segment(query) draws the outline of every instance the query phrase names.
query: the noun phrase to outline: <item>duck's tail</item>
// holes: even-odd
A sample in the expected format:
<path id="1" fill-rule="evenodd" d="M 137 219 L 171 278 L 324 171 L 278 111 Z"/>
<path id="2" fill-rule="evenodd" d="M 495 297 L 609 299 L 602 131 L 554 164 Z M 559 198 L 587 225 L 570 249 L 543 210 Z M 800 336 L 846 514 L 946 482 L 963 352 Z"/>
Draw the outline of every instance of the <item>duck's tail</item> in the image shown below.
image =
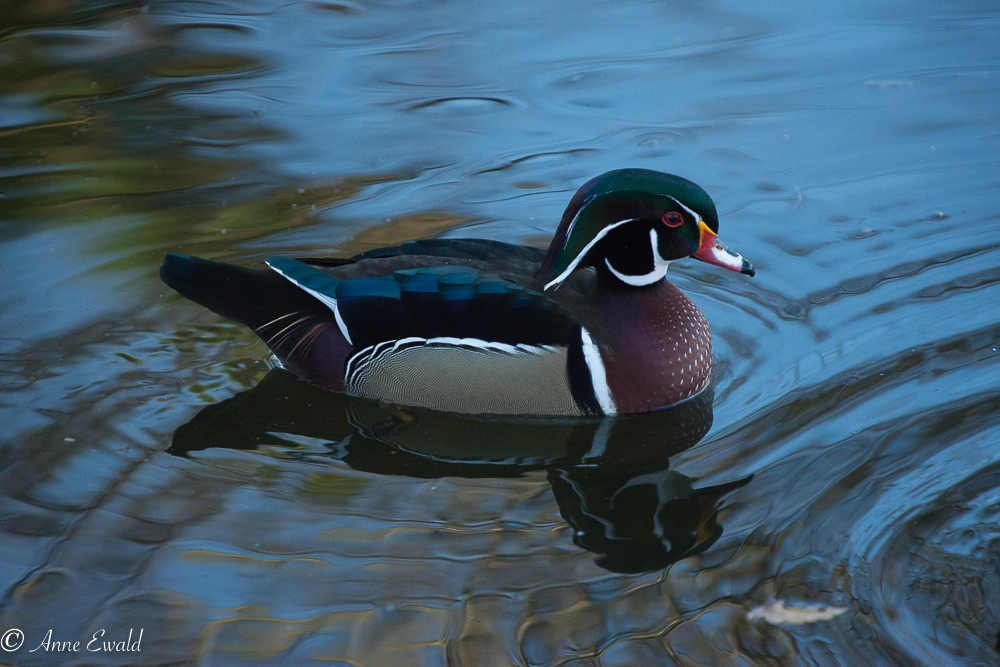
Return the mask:
<path id="1" fill-rule="evenodd" d="M 339 331 L 333 310 L 274 271 L 255 269 L 184 255 L 170 253 L 166 257 L 160 271 L 161 279 L 180 294 L 222 316 L 250 327 L 260 336 L 284 365 L 311 382 L 332 389 L 343 389 L 344 360 L 352 347 Z"/>

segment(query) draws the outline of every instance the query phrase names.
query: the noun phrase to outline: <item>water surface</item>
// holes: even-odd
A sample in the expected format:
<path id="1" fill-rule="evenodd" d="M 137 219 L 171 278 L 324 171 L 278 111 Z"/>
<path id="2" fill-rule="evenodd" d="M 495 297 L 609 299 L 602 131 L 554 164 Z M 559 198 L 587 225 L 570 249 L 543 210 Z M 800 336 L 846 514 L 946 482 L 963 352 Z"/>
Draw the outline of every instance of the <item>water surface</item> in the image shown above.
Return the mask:
<path id="1" fill-rule="evenodd" d="M 1000 352 L 1000 47 L 1000 13 L 989 3 L 814 6 L 797 3 L 543 3 L 127 2 L 65 3 L 11 2 L 0 30 L 0 564 L 0 630 L 22 629 L 26 646 L 0 660 L 21 664 L 272 664 L 419 665 L 996 664 L 1000 621 Z M 478 237 L 545 247 L 572 192 L 595 174 L 629 165 L 677 173 L 703 185 L 720 207 L 722 239 L 755 263 L 754 280 L 691 261 L 675 263 L 670 278 L 706 312 L 718 362 L 713 400 L 682 412 L 599 423 L 499 424 L 397 409 L 322 394 L 269 367 L 266 348 L 251 333 L 175 296 L 156 276 L 164 252 L 182 252 L 256 266 L 273 253 L 346 255 L 423 236 Z M 51 628 L 55 639 L 86 642 L 100 628 L 116 639 L 142 628 L 141 653 L 29 653 Z M 817 604 L 826 616 L 808 623 L 752 613 L 779 601 L 793 609 Z"/>

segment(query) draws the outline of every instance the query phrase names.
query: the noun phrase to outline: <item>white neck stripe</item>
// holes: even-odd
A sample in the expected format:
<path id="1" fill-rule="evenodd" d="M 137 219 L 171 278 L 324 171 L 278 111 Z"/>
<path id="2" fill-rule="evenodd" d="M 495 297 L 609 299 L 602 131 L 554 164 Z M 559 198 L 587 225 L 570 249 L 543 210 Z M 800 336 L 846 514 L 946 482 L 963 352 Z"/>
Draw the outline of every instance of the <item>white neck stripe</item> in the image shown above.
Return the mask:
<path id="1" fill-rule="evenodd" d="M 626 223 L 635 221 L 637 219 L 627 219 L 605 226 L 584 248 L 573 260 L 565 270 L 558 276 L 544 286 L 543 291 L 554 285 L 557 285 L 566 279 L 578 265 L 583 258 L 593 247 L 598 242 L 611 230 Z M 567 242 L 569 237 L 567 233 Z"/>
<path id="2" fill-rule="evenodd" d="M 667 195 L 673 201 L 691 215 L 694 220 L 696 225 L 703 219 L 694 211 L 675 198 Z"/>
<path id="3" fill-rule="evenodd" d="M 658 236 L 655 228 L 650 230 L 650 238 L 654 267 L 649 274 L 633 275 L 625 274 L 618 271 L 612 266 L 609 260 L 605 257 L 605 263 L 610 271 L 620 280 L 628 285 L 637 286 L 643 286 L 652 284 L 663 278 L 666 274 L 669 266 L 671 262 L 662 258 L 658 251 Z"/>

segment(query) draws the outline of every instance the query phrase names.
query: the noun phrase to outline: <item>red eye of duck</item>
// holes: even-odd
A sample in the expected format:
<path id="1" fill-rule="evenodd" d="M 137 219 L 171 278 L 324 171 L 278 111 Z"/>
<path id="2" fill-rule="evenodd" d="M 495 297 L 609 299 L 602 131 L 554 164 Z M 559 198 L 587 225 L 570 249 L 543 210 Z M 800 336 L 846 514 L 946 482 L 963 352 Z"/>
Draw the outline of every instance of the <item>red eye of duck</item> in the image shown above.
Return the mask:
<path id="1" fill-rule="evenodd" d="M 683 224 L 684 220 L 681 214 L 675 211 L 671 211 L 662 216 L 662 220 L 665 225 L 672 228 L 676 228 Z"/>

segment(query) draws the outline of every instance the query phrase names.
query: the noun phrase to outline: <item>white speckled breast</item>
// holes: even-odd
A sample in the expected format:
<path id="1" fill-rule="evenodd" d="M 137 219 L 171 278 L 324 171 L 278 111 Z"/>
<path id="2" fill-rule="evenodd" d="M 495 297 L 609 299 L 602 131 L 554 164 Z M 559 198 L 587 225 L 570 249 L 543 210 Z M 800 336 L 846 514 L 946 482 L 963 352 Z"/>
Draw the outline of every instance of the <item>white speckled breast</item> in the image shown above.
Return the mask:
<path id="1" fill-rule="evenodd" d="M 610 324 L 607 339 L 602 341 L 602 352 L 607 370 L 607 382 L 620 412 L 640 412 L 676 403 L 696 395 L 707 387 L 711 379 L 712 357 L 711 337 L 708 322 L 697 306 L 669 281 L 664 281 L 647 289 L 617 294 L 615 299 L 609 300 L 605 310 Z"/>

